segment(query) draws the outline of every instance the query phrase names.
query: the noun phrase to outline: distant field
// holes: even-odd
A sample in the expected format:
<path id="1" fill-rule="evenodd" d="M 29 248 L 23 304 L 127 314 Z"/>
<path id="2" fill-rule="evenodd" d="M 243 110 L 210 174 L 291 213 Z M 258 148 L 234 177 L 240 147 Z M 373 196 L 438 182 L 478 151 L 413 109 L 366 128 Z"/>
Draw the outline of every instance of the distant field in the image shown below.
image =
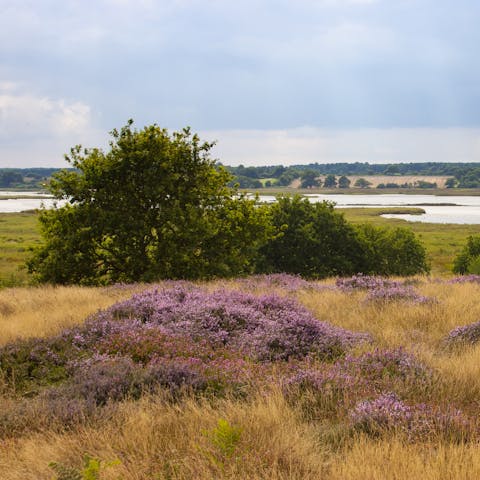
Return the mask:
<path id="1" fill-rule="evenodd" d="M 29 276 L 23 266 L 28 255 L 29 248 L 39 244 L 40 242 L 40 236 L 36 213 L 0 213 L 0 286 L 9 286 L 25 284 L 29 282 Z"/>
<path id="2" fill-rule="evenodd" d="M 409 176 L 375 175 L 347 175 L 347 177 L 351 182 L 350 188 L 356 190 L 360 188 L 354 186 L 356 181 L 361 178 L 365 179 L 371 183 L 370 189 L 375 189 L 380 184 L 395 183 L 399 185 L 399 186 L 406 183 L 412 185 L 417 181 L 423 181 L 431 183 L 436 183 L 439 189 L 444 189 L 446 180 L 453 177 L 449 176 L 425 176 L 413 175 Z M 293 188 L 299 188 L 301 184 L 301 180 L 296 178 L 289 186 Z M 323 182 L 326 176 L 321 174 L 319 177 Z M 336 176 L 338 180 L 340 176 Z"/>
<path id="3" fill-rule="evenodd" d="M 376 188 L 379 184 L 394 183 L 399 185 L 407 183 L 413 184 L 417 181 L 423 181 L 431 183 L 436 183 L 439 188 L 445 188 L 445 183 L 448 178 L 453 178 L 450 176 L 388 176 L 383 175 L 379 176 L 347 176 L 351 181 L 351 188 L 354 184 L 359 178 L 363 178 L 372 183 L 371 188 Z"/>

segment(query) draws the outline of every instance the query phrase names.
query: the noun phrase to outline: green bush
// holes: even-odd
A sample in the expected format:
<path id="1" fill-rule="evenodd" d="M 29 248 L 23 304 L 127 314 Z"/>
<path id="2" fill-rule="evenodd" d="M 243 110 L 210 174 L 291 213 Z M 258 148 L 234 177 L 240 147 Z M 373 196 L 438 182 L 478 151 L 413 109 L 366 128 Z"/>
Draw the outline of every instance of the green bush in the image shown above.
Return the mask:
<path id="1" fill-rule="evenodd" d="M 477 274 L 480 270 L 480 236 L 469 236 L 466 244 L 462 250 L 457 256 L 454 261 L 453 272 L 462 275 L 470 273 Z"/>

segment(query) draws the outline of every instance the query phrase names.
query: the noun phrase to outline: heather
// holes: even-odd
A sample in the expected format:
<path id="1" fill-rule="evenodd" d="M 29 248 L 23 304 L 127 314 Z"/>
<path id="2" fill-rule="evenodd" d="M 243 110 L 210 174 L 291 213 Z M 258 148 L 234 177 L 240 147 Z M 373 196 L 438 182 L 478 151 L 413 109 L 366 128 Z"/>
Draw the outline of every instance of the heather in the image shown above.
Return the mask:
<path id="1" fill-rule="evenodd" d="M 444 341 L 447 346 L 459 346 L 467 344 L 473 345 L 480 341 L 480 320 L 471 324 L 466 325 L 458 326 L 451 330 L 445 338 Z"/>
<path id="2" fill-rule="evenodd" d="M 200 284 L 168 281 L 154 285 L 119 285 L 102 289 L 83 316 L 65 315 L 64 321 L 34 337 L 35 329 L 17 325 L 18 339 L 6 336 L 0 346 L 0 440 L 0 477 L 7 480 L 60 478 L 63 471 L 75 476 L 87 468 L 98 468 L 99 479 L 236 478 L 385 478 L 385 472 L 397 470 L 397 478 L 421 478 L 426 468 L 431 478 L 476 478 L 479 434 L 478 414 L 480 349 L 475 338 L 480 309 L 477 301 L 480 286 L 474 282 L 453 283 L 420 277 L 407 282 L 403 279 L 359 276 L 319 282 L 288 275 L 259 276 Z M 431 300 L 420 303 L 410 296 L 379 302 L 367 300 L 372 291 L 400 287 Z M 28 291 L 9 291 L 17 300 L 3 314 L 2 320 L 20 318 Z M 69 289 L 55 289 L 38 311 L 39 316 L 55 309 L 55 299 L 69 294 Z M 70 290 L 72 302 L 82 291 Z M 455 348 L 444 348 L 449 336 Z M 402 468 L 407 457 L 411 468 Z M 30 293 L 40 302 L 37 290 Z"/>

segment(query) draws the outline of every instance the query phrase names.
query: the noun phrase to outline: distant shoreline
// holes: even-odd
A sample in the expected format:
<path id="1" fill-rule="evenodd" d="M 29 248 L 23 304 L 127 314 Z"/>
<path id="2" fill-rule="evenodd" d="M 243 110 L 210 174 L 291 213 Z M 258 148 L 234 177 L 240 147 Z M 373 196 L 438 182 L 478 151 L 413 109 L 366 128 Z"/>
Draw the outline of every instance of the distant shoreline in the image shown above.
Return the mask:
<path id="1" fill-rule="evenodd" d="M 247 193 L 263 195 L 293 195 L 297 194 L 302 195 L 309 194 L 320 195 L 318 194 L 331 195 L 333 194 L 342 195 L 346 194 L 351 195 L 377 195 L 394 194 L 417 195 L 447 196 L 480 196 L 480 189 L 461 189 L 453 188 L 449 189 L 429 188 L 399 188 L 387 189 L 367 188 L 363 189 L 357 188 L 348 188 L 343 189 L 337 188 L 333 189 L 319 188 L 306 189 L 287 187 L 270 187 L 268 188 L 261 188 L 255 189 L 251 188 L 239 189 L 243 193 Z"/>

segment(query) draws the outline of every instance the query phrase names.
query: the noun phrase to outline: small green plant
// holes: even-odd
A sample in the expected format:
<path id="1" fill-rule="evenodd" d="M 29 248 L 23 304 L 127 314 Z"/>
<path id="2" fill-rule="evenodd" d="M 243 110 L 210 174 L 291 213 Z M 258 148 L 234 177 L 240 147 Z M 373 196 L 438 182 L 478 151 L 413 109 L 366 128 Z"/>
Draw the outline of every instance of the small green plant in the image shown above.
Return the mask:
<path id="1" fill-rule="evenodd" d="M 231 425 L 226 419 L 219 419 L 216 426 L 213 429 L 204 431 L 203 434 L 208 440 L 214 451 L 212 453 L 211 449 L 203 450 L 203 452 L 210 460 L 216 466 L 223 470 L 225 466 L 225 462 L 232 457 L 240 440 L 242 429 L 241 427 Z"/>
<path id="2" fill-rule="evenodd" d="M 48 465 L 57 473 L 53 480 L 100 480 L 100 474 L 103 469 L 118 465 L 122 462 L 117 460 L 105 462 L 97 458 L 91 457 L 87 453 L 84 457 L 84 465 L 82 469 L 66 466 L 60 463 L 52 462 Z"/>
<path id="3" fill-rule="evenodd" d="M 229 457 L 233 454 L 240 439 L 242 428 L 237 426 L 232 426 L 226 419 L 219 419 L 216 427 L 206 433 L 207 438 L 209 438 L 213 446 L 217 448 L 223 457 Z"/>

